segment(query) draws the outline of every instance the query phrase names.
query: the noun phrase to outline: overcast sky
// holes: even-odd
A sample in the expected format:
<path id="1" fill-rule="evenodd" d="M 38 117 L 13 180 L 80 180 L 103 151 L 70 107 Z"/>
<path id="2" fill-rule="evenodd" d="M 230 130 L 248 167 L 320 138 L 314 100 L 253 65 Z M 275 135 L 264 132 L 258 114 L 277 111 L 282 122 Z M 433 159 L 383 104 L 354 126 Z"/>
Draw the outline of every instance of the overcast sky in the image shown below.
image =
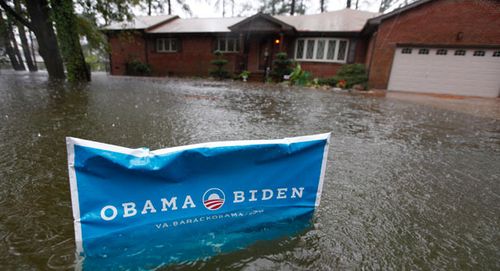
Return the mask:
<path id="1" fill-rule="evenodd" d="M 187 0 L 186 2 L 192 10 L 192 17 L 222 17 L 222 13 L 221 2 L 224 0 Z M 243 16 L 248 16 L 256 13 L 261 2 L 258 0 L 234 0 L 235 4 L 234 11 L 234 16 L 237 16 L 241 11 L 241 7 L 246 3 L 250 4 L 253 8 L 249 11 L 242 13 Z M 359 9 L 369 11 L 377 12 L 380 4 L 380 0 L 359 0 Z M 328 11 L 338 10 L 346 7 L 346 0 L 325 0 L 327 12 Z M 319 7 L 320 0 L 303 0 L 307 7 L 306 14 L 315 14 L 320 12 Z M 172 0 L 173 7 L 172 13 L 180 16 L 184 18 L 190 17 L 190 15 L 183 11 L 181 7 L 176 0 Z M 231 17 L 232 10 L 230 0 L 226 0 L 226 17 Z M 139 11 L 137 15 L 146 15 L 146 11 Z M 357 0 L 352 0 L 352 6 L 353 8 Z M 215 4 L 219 1 L 219 5 Z M 165 14 L 167 9 L 166 7 L 165 7 Z M 298 3 L 301 0 L 297 0 Z"/>

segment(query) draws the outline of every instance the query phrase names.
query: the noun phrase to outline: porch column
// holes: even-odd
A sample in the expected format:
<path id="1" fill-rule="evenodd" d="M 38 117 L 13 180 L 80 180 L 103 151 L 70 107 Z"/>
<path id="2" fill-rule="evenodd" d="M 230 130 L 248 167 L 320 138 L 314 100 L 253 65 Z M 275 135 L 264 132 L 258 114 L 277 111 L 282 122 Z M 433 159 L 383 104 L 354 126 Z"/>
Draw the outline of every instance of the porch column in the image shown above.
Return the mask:
<path id="1" fill-rule="evenodd" d="M 238 71 L 241 72 L 244 70 L 248 69 L 247 66 L 247 59 L 244 54 L 245 50 L 244 46 L 245 46 L 244 38 L 244 34 L 240 32 L 239 37 L 239 41 L 238 67 Z"/>
<path id="2" fill-rule="evenodd" d="M 279 44 L 279 52 L 282 52 L 283 51 L 283 47 L 284 35 L 281 31 L 279 34 L 280 43 Z"/>
<path id="3" fill-rule="evenodd" d="M 243 33 L 240 33 L 239 36 L 239 51 L 240 55 L 243 55 L 244 53 L 244 37 Z"/>

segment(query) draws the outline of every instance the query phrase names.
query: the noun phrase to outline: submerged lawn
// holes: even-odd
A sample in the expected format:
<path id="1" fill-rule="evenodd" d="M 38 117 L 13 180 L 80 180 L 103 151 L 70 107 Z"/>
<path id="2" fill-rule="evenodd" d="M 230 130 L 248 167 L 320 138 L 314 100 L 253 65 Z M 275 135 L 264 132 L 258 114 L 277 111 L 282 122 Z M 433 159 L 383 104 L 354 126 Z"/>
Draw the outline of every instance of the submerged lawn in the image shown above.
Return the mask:
<path id="1" fill-rule="evenodd" d="M 184 265 L 179 269 L 285 269 L 312 270 L 336 268 L 345 269 L 498 269 L 500 212 L 499 204 L 500 186 L 500 116 L 498 100 L 456 100 L 392 94 L 385 98 L 335 93 L 331 91 L 281 87 L 277 85 L 245 84 L 238 82 L 216 82 L 199 79 L 164 79 L 117 77 L 95 74 L 90 85 L 75 88 L 48 82 L 44 73 L 14 73 L 2 71 L 0 78 L 0 260 L 3 269 L 42 269 L 74 266 L 74 238 L 64 137 L 72 136 L 124 146 L 158 148 L 219 140 L 264 139 L 332 132 L 332 139 L 321 205 L 314 218 L 314 226 L 301 235 L 272 242 L 261 242 L 244 250 Z"/>

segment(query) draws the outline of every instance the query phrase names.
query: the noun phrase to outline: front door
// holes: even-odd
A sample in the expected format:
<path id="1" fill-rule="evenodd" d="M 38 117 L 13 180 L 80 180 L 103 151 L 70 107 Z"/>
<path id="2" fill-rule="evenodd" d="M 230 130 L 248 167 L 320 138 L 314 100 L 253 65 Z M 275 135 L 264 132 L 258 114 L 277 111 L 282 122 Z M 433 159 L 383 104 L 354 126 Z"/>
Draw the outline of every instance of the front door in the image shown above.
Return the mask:
<path id="1" fill-rule="evenodd" d="M 259 46 L 259 70 L 264 71 L 265 71 L 268 66 L 271 70 L 273 52 L 273 48 L 272 44 L 271 39 L 267 37 L 263 37 L 260 41 Z"/>

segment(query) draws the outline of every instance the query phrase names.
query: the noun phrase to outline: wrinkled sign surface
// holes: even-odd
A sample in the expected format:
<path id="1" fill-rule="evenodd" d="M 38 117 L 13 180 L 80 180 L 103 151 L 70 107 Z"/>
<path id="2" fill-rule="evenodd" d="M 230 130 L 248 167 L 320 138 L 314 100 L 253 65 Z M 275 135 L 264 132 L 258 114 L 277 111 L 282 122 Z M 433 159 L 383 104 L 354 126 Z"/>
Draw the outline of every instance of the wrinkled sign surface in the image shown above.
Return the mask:
<path id="1" fill-rule="evenodd" d="M 152 151 L 144 148 L 132 149 L 74 138 L 67 137 L 68 161 L 77 253 L 85 257 L 84 267 L 89 269 L 124 268 L 136 267 L 153 268 L 166 264 L 203 258 L 243 248 L 260 240 L 270 240 L 299 232 L 309 225 L 313 211 L 319 205 L 326 164 L 330 133 L 310 136 L 270 140 L 216 142 L 169 148 Z"/>

